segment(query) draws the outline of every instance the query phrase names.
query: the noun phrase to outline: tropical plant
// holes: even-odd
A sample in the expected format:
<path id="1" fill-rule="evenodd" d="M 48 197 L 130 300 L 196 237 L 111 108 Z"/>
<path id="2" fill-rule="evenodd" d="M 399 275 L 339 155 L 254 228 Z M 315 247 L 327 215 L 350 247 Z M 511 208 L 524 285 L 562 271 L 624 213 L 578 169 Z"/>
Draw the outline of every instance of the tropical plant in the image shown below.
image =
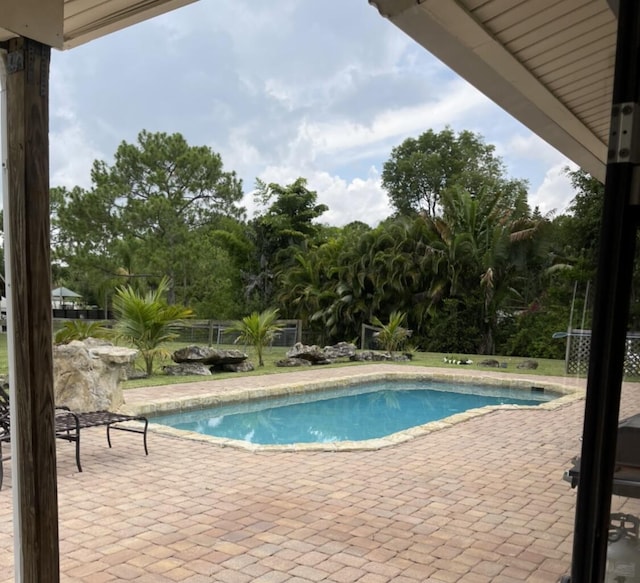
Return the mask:
<path id="1" fill-rule="evenodd" d="M 377 334 L 377 341 L 389 354 L 393 359 L 394 352 L 401 349 L 413 332 L 406 328 L 406 313 L 398 311 L 394 311 L 390 314 L 388 323 L 384 324 L 376 317 L 372 317 L 372 323 L 376 326 L 380 327 L 380 331 Z"/>
<path id="2" fill-rule="evenodd" d="M 125 286 L 117 288 L 113 301 L 113 307 L 117 320 L 115 328 L 116 336 L 134 346 L 139 350 L 144 361 L 147 375 L 152 376 L 155 357 L 166 354 L 163 344 L 177 337 L 175 329 L 183 320 L 191 315 L 191 310 L 181 305 L 170 305 L 165 301 L 164 297 L 169 285 L 168 278 L 164 277 L 160 282 L 157 288 L 143 294 L 130 286 Z"/>
<path id="3" fill-rule="evenodd" d="M 474 304 L 478 319 L 475 323 L 481 331 L 480 345 L 475 349 L 481 354 L 493 354 L 495 349 L 495 334 L 503 315 L 526 308 L 520 290 L 528 276 L 527 267 L 533 262 L 535 253 L 541 251 L 534 244 L 544 221 L 503 207 L 502 192 L 488 190 L 475 197 L 463 189 L 452 188 L 443 193 L 440 201 L 443 208 L 443 215 L 439 217 L 424 216 L 430 236 L 427 252 L 431 257 L 433 276 L 429 290 L 430 308 L 433 315 L 443 300 L 455 297 L 463 302 L 465 315 Z"/>
<path id="4" fill-rule="evenodd" d="M 255 349 L 258 359 L 259 366 L 264 366 L 263 355 L 264 348 L 270 345 L 277 332 L 281 329 L 281 325 L 277 323 L 278 313 L 278 309 L 267 309 L 259 313 L 254 312 L 231 325 L 230 331 L 240 333 L 235 343 L 242 342 L 245 346 L 250 345 Z"/>
<path id="5" fill-rule="evenodd" d="M 84 340 L 88 338 L 107 338 L 113 335 L 112 330 L 106 327 L 104 322 L 96 321 L 90 322 L 83 320 L 71 320 L 66 322 L 61 329 L 57 331 L 54 337 L 55 344 L 67 344 L 75 340 Z"/>
<path id="6" fill-rule="evenodd" d="M 325 228 L 315 221 L 329 208 L 325 205 L 317 203 L 317 193 L 308 189 L 304 178 L 299 178 L 286 187 L 275 183 L 267 184 L 257 179 L 255 202 L 264 209 L 249 224 L 254 241 L 255 251 L 255 259 L 254 272 L 247 275 L 246 294 L 255 302 L 260 310 L 272 304 L 278 292 L 276 279 L 281 269 L 296 265 L 296 254 L 301 250 L 305 253 L 322 238 Z"/>

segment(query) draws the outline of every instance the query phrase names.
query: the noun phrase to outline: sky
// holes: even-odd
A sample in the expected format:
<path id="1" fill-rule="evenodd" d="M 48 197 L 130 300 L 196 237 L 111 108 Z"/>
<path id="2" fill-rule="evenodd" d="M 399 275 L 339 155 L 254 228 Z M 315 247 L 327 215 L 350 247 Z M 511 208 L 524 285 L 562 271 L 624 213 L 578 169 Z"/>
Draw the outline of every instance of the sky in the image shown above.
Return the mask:
<path id="1" fill-rule="evenodd" d="M 191 145 L 207 145 L 220 154 L 226 171 L 234 170 L 242 180 L 249 218 L 257 211 L 252 197 L 256 179 L 286 185 L 303 176 L 329 210 L 318 220 L 339 227 L 357 219 L 374 226 L 393 212 L 379 181 L 383 166 L 395 146 L 430 129 L 470 130 L 481 135 L 503 160 L 508 177 L 528 180 L 530 207 L 538 206 L 543 213 L 564 211 L 574 195 L 563 168 L 576 166 L 489 100 L 379 14 L 366 0 L 203 0 L 68 51 L 52 51 L 50 114 L 51 186 L 91 188 L 90 168 L 96 158 L 110 164 L 120 142 L 135 143 L 139 131 L 181 133 Z"/>

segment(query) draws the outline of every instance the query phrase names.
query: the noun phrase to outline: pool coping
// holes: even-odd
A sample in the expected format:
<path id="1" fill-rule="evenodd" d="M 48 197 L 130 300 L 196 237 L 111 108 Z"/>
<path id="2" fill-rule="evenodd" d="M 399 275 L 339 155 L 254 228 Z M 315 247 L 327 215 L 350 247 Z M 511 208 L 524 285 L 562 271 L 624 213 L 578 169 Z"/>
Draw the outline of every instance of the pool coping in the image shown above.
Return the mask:
<path id="1" fill-rule="evenodd" d="M 355 385 L 360 383 L 390 380 L 439 381 L 509 387 L 516 389 L 529 390 L 533 387 L 560 394 L 559 398 L 537 405 L 494 405 L 477 408 L 391 434 L 385 437 L 359 441 L 347 441 L 324 443 L 302 443 L 282 445 L 266 445 L 250 443 L 245 441 L 211 436 L 152 423 L 149 424 L 149 431 L 154 433 L 255 452 L 329 452 L 372 451 L 398 445 L 469 420 L 501 410 L 526 410 L 547 411 L 559 408 L 584 398 L 585 388 L 544 380 L 537 381 L 536 377 L 516 378 L 501 378 L 476 375 L 439 372 L 388 371 L 384 372 L 359 373 L 354 371 L 353 375 L 339 379 L 331 378 L 316 382 L 290 382 L 266 388 L 262 387 L 235 389 L 221 393 L 158 400 L 125 406 L 127 412 L 152 418 L 156 414 L 194 410 L 267 398 L 272 398 L 318 392 Z"/>

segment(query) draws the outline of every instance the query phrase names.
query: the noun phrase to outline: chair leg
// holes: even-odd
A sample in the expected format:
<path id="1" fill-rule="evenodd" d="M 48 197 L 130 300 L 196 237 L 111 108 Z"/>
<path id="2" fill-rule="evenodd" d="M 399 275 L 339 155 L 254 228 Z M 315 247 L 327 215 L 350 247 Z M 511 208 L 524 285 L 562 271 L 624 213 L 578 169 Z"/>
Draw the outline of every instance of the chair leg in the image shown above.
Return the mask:
<path id="1" fill-rule="evenodd" d="M 82 469 L 80 461 L 80 429 L 76 427 L 75 448 L 76 461 L 77 467 L 79 472 L 82 472 Z"/>
<path id="2" fill-rule="evenodd" d="M 127 427 L 121 427 L 117 426 L 118 421 L 114 421 L 107 424 L 106 435 L 107 433 L 107 440 L 109 448 L 113 447 L 112 446 L 110 434 L 110 430 L 113 429 L 124 431 L 143 434 L 143 444 L 146 456 L 148 453 L 147 437 L 148 423 L 148 419 L 145 417 L 138 417 L 132 420 L 139 421 L 144 421 L 144 429 L 131 428 Z"/>
<path id="3" fill-rule="evenodd" d="M 147 438 L 148 420 L 147 418 L 144 418 L 144 426 L 143 441 L 145 453 L 148 456 Z"/>

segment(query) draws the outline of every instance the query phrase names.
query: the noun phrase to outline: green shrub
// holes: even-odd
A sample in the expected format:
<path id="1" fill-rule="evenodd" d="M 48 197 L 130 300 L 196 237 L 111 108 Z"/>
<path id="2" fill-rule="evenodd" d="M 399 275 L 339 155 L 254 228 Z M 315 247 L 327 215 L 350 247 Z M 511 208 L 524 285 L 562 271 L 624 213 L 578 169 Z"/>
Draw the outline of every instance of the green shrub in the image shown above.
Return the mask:
<path id="1" fill-rule="evenodd" d="M 84 340 L 91 337 L 96 338 L 109 338 L 113 336 L 113 331 L 105 326 L 104 322 L 94 321 L 90 322 L 85 320 L 71 320 L 66 322 L 60 330 L 54 335 L 54 344 L 67 344 L 75 340 Z"/>

